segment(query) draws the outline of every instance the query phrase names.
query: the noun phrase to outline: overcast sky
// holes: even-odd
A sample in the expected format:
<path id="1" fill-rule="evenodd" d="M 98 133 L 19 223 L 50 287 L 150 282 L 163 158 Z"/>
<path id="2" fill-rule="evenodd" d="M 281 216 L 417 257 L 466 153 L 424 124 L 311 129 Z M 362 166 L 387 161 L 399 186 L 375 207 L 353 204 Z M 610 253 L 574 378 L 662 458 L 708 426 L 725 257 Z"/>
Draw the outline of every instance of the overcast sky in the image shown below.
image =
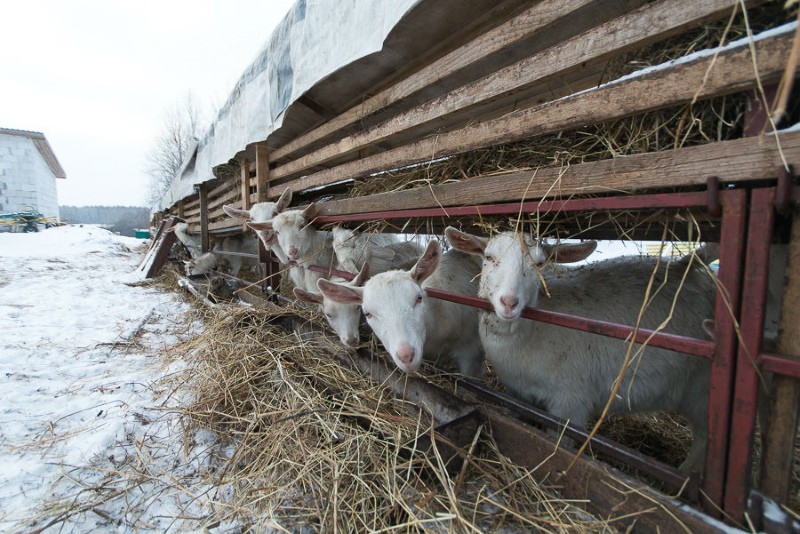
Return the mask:
<path id="1" fill-rule="evenodd" d="M 295 0 L 38 0 L 2 1 L 0 32 L 0 127 L 37 131 L 44 133 L 66 173 L 67 180 L 58 180 L 59 205 L 146 205 L 148 179 L 145 156 L 157 135 L 163 130 L 164 116 L 192 94 L 203 110 L 219 109 L 238 79 Z"/>

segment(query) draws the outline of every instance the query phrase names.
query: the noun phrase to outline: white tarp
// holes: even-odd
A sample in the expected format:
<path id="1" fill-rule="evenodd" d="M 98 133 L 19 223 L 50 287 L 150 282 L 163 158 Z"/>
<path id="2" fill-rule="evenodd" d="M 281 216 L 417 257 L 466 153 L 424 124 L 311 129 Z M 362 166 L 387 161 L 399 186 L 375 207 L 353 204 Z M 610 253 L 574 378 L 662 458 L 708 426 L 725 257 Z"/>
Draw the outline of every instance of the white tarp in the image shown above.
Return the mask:
<path id="1" fill-rule="evenodd" d="M 213 178 L 212 168 L 227 162 L 250 143 L 262 141 L 281 125 L 284 111 L 304 93 L 321 80 L 355 60 L 381 50 L 385 39 L 396 23 L 420 0 L 298 0 L 270 37 L 257 56 L 240 78 L 209 130 L 185 163 L 181 172 L 154 210 L 160 212 L 193 193 L 195 185 Z"/>

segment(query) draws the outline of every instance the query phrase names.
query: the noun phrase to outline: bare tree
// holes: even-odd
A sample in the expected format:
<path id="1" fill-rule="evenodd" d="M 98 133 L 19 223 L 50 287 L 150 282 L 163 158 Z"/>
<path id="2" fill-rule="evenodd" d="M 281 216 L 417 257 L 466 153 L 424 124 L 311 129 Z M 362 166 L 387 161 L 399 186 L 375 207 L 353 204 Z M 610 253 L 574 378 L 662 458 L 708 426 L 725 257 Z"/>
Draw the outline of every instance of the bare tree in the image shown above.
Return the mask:
<path id="1" fill-rule="evenodd" d="M 148 190 L 148 202 L 152 205 L 156 203 L 169 188 L 180 169 L 194 141 L 198 138 L 201 125 L 201 112 L 194 96 L 191 92 L 186 95 L 185 99 L 166 111 L 164 115 L 164 127 L 162 133 L 156 138 L 146 156 L 147 163 L 146 171 L 150 178 L 150 182 Z"/>

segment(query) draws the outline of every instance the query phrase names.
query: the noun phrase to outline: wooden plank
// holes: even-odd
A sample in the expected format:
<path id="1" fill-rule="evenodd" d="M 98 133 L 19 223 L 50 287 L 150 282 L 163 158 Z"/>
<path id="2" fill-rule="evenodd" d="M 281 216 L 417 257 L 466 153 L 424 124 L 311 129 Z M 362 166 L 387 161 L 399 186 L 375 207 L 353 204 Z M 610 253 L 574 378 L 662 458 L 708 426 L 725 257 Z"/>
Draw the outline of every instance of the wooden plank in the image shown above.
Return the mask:
<path id="1" fill-rule="evenodd" d="M 754 62 L 759 66 L 759 75 L 762 82 L 768 82 L 781 76 L 792 46 L 792 33 L 784 33 L 753 43 L 757 58 L 751 57 L 749 43 L 725 50 L 713 57 L 704 56 L 603 86 L 597 89 L 531 108 L 520 110 L 500 118 L 467 126 L 462 129 L 427 138 L 405 146 L 313 174 L 295 181 L 271 188 L 270 196 L 276 196 L 289 186 L 295 191 L 323 186 L 349 178 L 355 178 L 384 170 L 427 161 L 437 157 L 448 156 L 492 145 L 560 132 L 588 124 L 597 123 L 702 99 L 749 89 L 757 84 L 753 71 Z"/>
<path id="2" fill-rule="evenodd" d="M 633 192 L 657 188 L 703 186 L 710 175 L 717 175 L 723 183 L 775 178 L 777 168 L 783 160 L 774 136 L 760 136 L 653 153 L 642 154 L 570 166 L 567 170 L 553 167 L 507 174 L 471 178 L 460 182 L 437 185 L 409 190 L 319 203 L 319 216 L 327 216 L 419 208 L 479 205 L 498 202 L 550 198 L 567 198 L 571 196 L 626 191 Z M 780 134 L 782 152 L 790 164 L 800 167 L 800 132 L 786 132 Z"/>
<path id="3" fill-rule="evenodd" d="M 241 208 L 248 211 L 251 205 L 250 192 L 250 181 L 249 162 L 246 158 L 240 160 L 241 197 L 242 201 Z"/>
<path id="4" fill-rule="evenodd" d="M 690 511 L 688 507 L 659 493 L 640 482 L 632 480 L 611 467 L 584 456 L 565 474 L 574 457 L 573 453 L 556 446 L 552 439 L 524 424 L 502 415 L 486 407 L 480 409 L 490 423 L 493 438 L 500 452 L 516 463 L 530 468 L 532 476 L 557 490 L 565 499 L 574 500 L 576 506 L 585 509 L 596 517 L 610 521 L 621 531 L 650 533 L 665 532 L 681 532 L 700 533 L 721 531 L 698 514 Z"/>
<path id="5" fill-rule="evenodd" d="M 210 247 L 208 229 L 208 197 L 207 184 L 204 183 L 199 185 L 199 198 L 200 220 L 201 248 L 202 252 L 208 251 Z"/>
<path id="6" fill-rule="evenodd" d="M 266 143 L 258 143 L 256 146 L 256 164 L 255 168 L 256 172 L 256 202 L 265 202 L 268 198 L 269 180 L 270 176 L 269 163 L 269 152 Z"/>
<path id="7" fill-rule="evenodd" d="M 559 44 L 423 104 L 366 131 L 344 138 L 321 149 L 273 169 L 273 177 L 277 179 L 324 164 L 348 154 L 355 155 L 359 149 L 388 140 L 399 133 L 440 120 L 449 114 L 470 112 L 477 105 L 513 94 L 515 99 L 521 98 L 520 93 L 533 85 L 546 83 L 555 76 L 606 60 L 612 56 L 665 39 L 702 23 L 730 12 L 736 3 L 730 0 L 716 0 L 701 2 L 688 0 L 653 3 L 601 25 Z"/>
<path id="8" fill-rule="evenodd" d="M 769 422 L 763 442 L 764 448 L 762 464 L 762 490 L 766 495 L 779 502 L 787 503 L 792 479 L 792 464 L 798 420 L 800 413 L 800 383 L 794 378 L 775 375 L 770 403 Z M 783 290 L 783 303 L 780 321 L 780 337 L 778 343 L 778 353 L 788 355 L 795 358 L 800 357 L 800 306 L 792 305 L 800 301 L 800 207 L 794 210 L 786 271 L 786 284 Z"/>
<path id="9" fill-rule="evenodd" d="M 272 158 L 279 160 L 350 125 L 439 81 L 483 59 L 488 56 L 534 35 L 549 24 L 572 13 L 590 3 L 592 0 L 545 0 L 536 4 L 515 17 L 445 55 L 404 79 L 353 107 L 308 133 L 275 150 Z"/>

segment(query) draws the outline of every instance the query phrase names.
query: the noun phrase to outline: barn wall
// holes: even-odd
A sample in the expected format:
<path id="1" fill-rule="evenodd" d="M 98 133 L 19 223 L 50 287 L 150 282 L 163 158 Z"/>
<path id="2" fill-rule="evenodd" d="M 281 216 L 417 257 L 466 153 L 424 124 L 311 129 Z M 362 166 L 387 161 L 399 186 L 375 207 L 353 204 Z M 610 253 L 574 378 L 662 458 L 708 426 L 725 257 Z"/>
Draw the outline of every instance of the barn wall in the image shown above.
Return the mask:
<path id="1" fill-rule="evenodd" d="M 436 235 L 448 224 L 479 233 L 521 225 L 543 237 L 680 242 L 686 240 L 720 244 L 720 283 L 714 340 L 692 340 L 698 356 L 712 358 L 711 440 L 705 476 L 695 476 L 695 506 L 744 526 L 744 513 L 768 526 L 758 507 L 764 492 L 780 503 L 800 495 L 786 466 L 768 468 L 754 477 L 758 370 L 780 373 L 796 391 L 800 370 L 794 350 L 768 345 L 761 338 L 770 242 L 797 249 L 798 236 L 789 230 L 800 196 L 792 169 L 800 167 L 800 116 L 795 96 L 780 79 L 793 80 L 797 74 L 794 14 L 773 2 L 747 1 L 748 19 L 742 18 L 739 1 L 553 1 L 497 3 L 495 8 L 475 2 L 456 10 L 442 2 L 421 0 L 399 17 L 380 51 L 312 85 L 285 110 L 281 127 L 228 149 L 217 164 L 193 162 L 199 190 L 167 201 L 160 215 L 179 215 L 203 236 L 242 231 L 241 222 L 225 216 L 222 205 L 242 207 L 277 198 L 287 189 L 294 191 L 294 207 L 318 202 L 317 224 L 379 225 L 387 231 Z M 788 444 L 776 454 L 792 461 L 796 417 L 777 432 Z M 769 115 L 780 95 L 788 95 L 785 117 L 771 124 Z M 227 122 L 214 131 L 250 131 L 241 116 L 242 123 Z M 799 277 L 797 261 L 788 265 L 785 280 Z M 775 400 L 773 413 L 790 407 Z M 419 42 L 428 44 L 426 55 L 418 51 Z"/>

